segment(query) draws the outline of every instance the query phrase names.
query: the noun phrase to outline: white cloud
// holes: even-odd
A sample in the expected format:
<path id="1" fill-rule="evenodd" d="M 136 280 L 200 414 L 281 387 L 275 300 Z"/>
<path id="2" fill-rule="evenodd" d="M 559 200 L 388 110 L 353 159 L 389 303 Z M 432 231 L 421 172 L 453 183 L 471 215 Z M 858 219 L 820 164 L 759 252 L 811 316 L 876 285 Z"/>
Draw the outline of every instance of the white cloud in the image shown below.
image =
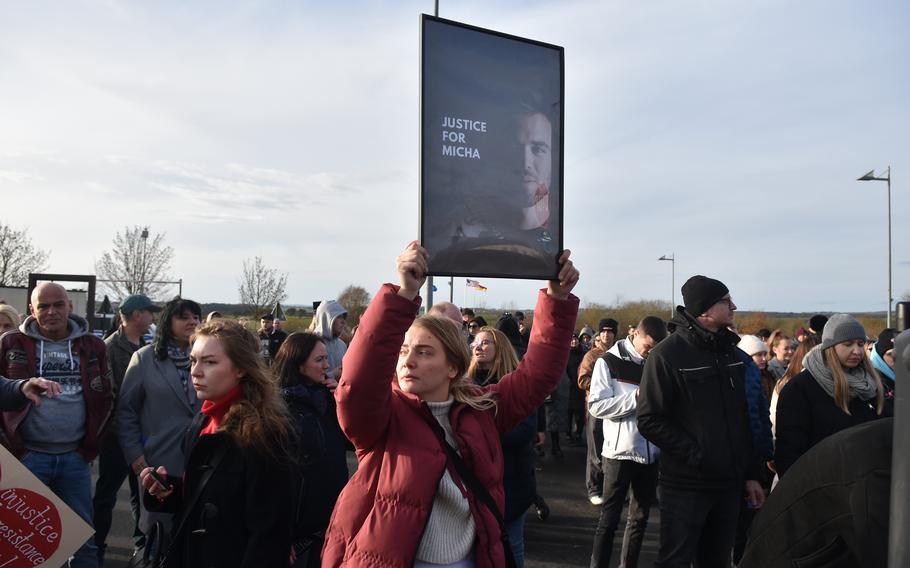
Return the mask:
<path id="1" fill-rule="evenodd" d="M 54 270 L 86 271 L 122 223 L 149 224 L 167 232 L 178 253 L 177 269 L 199 299 L 231 299 L 241 258 L 258 254 L 288 267 L 293 293 L 305 298 L 330 296 L 352 281 L 370 288 L 390 276 L 390 261 L 417 230 L 418 160 L 418 13 L 432 9 L 431 2 L 288 3 L 269 1 L 236 4 L 89 2 L 65 5 L 39 0 L 6 11 L 0 39 L 5 64 L 0 69 L 0 182 L 7 211 L 63 200 L 73 218 L 104 221 L 54 226 L 36 218 L 30 227 L 39 245 L 51 250 Z M 652 259 L 674 250 L 678 254 L 677 285 L 696 269 L 736 278 L 737 296 L 769 309 L 809 309 L 834 302 L 846 309 L 879 308 L 885 260 L 883 191 L 852 181 L 871 167 L 910 171 L 908 147 L 910 79 L 904 72 L 910 37 L 903 32 L 910 8 L 897 0 L 863 4 L 845 0 L 609 3 L 590 1 L 495 3 L 472 1 L 442 4 L 442 16 L 566 46 L 566 241 L 584 274 L 578 293 L 593 301 L 670 295 L 666 267 Z M 538 283 L 492 281 L 486 304 L 531 305 Z M 910 266 L 895 263 L 895 290 L 909 288 Z M 894 243 L 908 242 L 908 229 L 895 222 Z M 894 212 L 908 210 L 903 192 L 894 191 Z"/>

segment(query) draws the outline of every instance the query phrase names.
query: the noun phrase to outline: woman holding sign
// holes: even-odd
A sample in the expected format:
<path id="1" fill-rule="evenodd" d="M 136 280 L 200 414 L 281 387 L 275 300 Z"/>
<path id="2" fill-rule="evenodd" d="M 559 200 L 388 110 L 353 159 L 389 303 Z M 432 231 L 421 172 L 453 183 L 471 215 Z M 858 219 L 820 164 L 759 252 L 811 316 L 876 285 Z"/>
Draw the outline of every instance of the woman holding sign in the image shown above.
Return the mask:
<path id="1" fill-rule="evenodd" d="M 139 476 L 147 493 L 144 504 L 151 510 L 167 510 L 175 513 L 173 543 L 167 555 L 168 567 L 191 568 L 206 566 L 264 568 L 286 568 L 289 563 L 295 487 L 288 449 L 293 447 L 293 436 L 286 406 L 278 392 L 277 384 L 268 372 L 261 357 L 259 339 L 236 322 L 222 319 L 207 323 L 196 331 L 191 354 L 193 388 L 204 405 L 187 432 L 185 473 L 183 477 L 168 477 L 165 467 L 145 468 Z"/>
<path id="2" fill-rule="evenodd" d="M 511 555 L 503 524 L 503 456 L 500 438 L 539 406 L 563 375 L 579 300 L 570 294 L 579 278 L 566 250 L 560 257 L 559 280 L 550 281 L 539 296 L 530 343 L 522 364 L 495 384 L 478 387 L 466 374 L 470 357 L 460 329 L 448 319 L 435 316 L 416 317 L 420 303 L 418 294 L 427 274 L 427 252 L 415 240 L 397 258 L 398 285 L 384 284 L 365 314 L 345 360 L 346 371 L 336 390 L 339 424 L 358 452 L 360 467 L 339 497 L 325 540 L 323 566 L 351 565 L 483 567 L 509 566 Z"/>

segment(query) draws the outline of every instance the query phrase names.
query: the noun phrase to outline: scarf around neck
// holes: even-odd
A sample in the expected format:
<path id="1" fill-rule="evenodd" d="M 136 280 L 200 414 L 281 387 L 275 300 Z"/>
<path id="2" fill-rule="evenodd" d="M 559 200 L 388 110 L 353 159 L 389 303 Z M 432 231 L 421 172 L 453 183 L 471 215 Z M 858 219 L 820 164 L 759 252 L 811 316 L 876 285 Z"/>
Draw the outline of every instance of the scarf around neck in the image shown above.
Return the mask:
<path id="1" fill-rule="evenodd" d="M 888 365 L 876 349 L 872 349 L 871 362 L 874 368 L 891 380 L 895 382 L 896 376 L 894 370 L 890 367 Z"/>
<path id="2" fill-rule="evenodd" d="M 177 369 L 181 384 L 188 401 L 190 400 L 189 396 L 190 358 L 190 346 L 182 347 L 175 342 L 168 342 L 167 347 L 167 354 L 169 359 L 173 362 Z"/>
<path id="3" fill-rule="evenodd" d="M 213 433 L 217 430 L 226 414 L 236 401 L 242 398 L 242 390 L 240 385 L 238 384 L 223 397 L 216 401 L 204 400 L 200 413 L 210 417 L 208 424 L 200 431 L 200 436 Z"/>
<path id="4" fill-rule="evenodd" d="M 876 377 L 868 373 L 861 363 L 856 368 L 843 370 L 848 382 L 849 397 L 867 401 L 873 399 L 877 396 L 877 384 Z M 804 366 L 810 373 L 815 380 L 829 396 L 834 397 L 834 380 L 832 371 L 825 364 L 823 350 L 817 345 L 806 356 L 804 360 Z"/>

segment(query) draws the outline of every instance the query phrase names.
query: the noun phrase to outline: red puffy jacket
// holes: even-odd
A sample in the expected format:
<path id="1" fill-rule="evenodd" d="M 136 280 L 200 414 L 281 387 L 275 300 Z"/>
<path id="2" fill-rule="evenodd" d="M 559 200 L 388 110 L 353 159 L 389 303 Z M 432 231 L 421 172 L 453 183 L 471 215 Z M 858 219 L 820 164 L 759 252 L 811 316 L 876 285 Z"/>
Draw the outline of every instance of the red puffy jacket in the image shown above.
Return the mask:
<path id="1" fill-rule="evenodd" d="M 340 425 L 357 450 L 359 468 L 338 499 L 326 536 L 323 552 L 323 566 L 411 567 L 413 563 L 447 460 L 438 438 L 429 425 L 432 418 L 424 402 L 399 390 L 396 382 L 388 379 L 394 374 L 404 335 L 417 314 L 421 299 L 411 301 L 397 295 L 397 287 L 387 284 L 381 288 L 364 316 L 344 361 L 344 373 L 335 394 Z M 527 353 L 518 368 L 494 385 L 484 387 L 498 394 L 496 410 L 480 411 L 455 402 L 449 416 L 460 453 L 503 511 L 503 459 L 500 436 L 536 410 L 557 384 L 566 367 L 570 339 L 576 319 L 579 299 L 556 300 L 541 292 L 535 312 L 531 338 Z M 477 568 L 505 566 L 499 528 L 493 514 L 471 494 L 467 494 L 476 528 L 476 564 Z"/>

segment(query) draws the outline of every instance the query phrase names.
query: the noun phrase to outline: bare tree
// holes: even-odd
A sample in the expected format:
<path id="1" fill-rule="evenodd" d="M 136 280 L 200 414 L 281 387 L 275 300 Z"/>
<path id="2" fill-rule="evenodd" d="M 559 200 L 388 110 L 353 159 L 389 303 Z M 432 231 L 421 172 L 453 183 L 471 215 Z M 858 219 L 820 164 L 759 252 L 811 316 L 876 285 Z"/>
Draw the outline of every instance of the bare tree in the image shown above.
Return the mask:
<path id="1" fill-rule="evenodd" d="M 104 284 L 117 298 L 122 299 L 131 294 L 144 294 L 153 298 L 168 286 L 160 281 L 171 280 L 167 273 L 174 254 L 173 248 L 164 244 L 165 233 L 157 234 L 150 238 L 148 227 L 137 226 L 125 227 L 123 232 L 118 232 L 114 238 L 112 250 L 105 252 L 96 264 L 96 272 L 101 280 L 108 280 Z"/>
<path id="2" fill-rule="evenodd" d="M 348 314 L 347 319 L 349 328 L 357 325 L 362 315 L 365 311 L 370 301 L 370 295 L 363 287 L 352 285 L 348 285 L 339 295 L 337 299 L 338 303 L 344 307 Z"/>
<path id="3" fill-rule="evenodd" d="M 0 286 L 27 286 L 29 272 L 40 272 L 45 270 L 48 253 L 33 244 L 26 229 L 17 230 L 0 221 Z"/>
<path id="4" fill-rule="evenodd" d="M 277 269 L 265 267 L 261 257 L 257 256 L 252 259 L 243 260 L 243 267 L 238 290 L 241 303 L 255 316 L 269 310 L 277 302 L 286 300 L 287 273 L 280 273 Z"/>

